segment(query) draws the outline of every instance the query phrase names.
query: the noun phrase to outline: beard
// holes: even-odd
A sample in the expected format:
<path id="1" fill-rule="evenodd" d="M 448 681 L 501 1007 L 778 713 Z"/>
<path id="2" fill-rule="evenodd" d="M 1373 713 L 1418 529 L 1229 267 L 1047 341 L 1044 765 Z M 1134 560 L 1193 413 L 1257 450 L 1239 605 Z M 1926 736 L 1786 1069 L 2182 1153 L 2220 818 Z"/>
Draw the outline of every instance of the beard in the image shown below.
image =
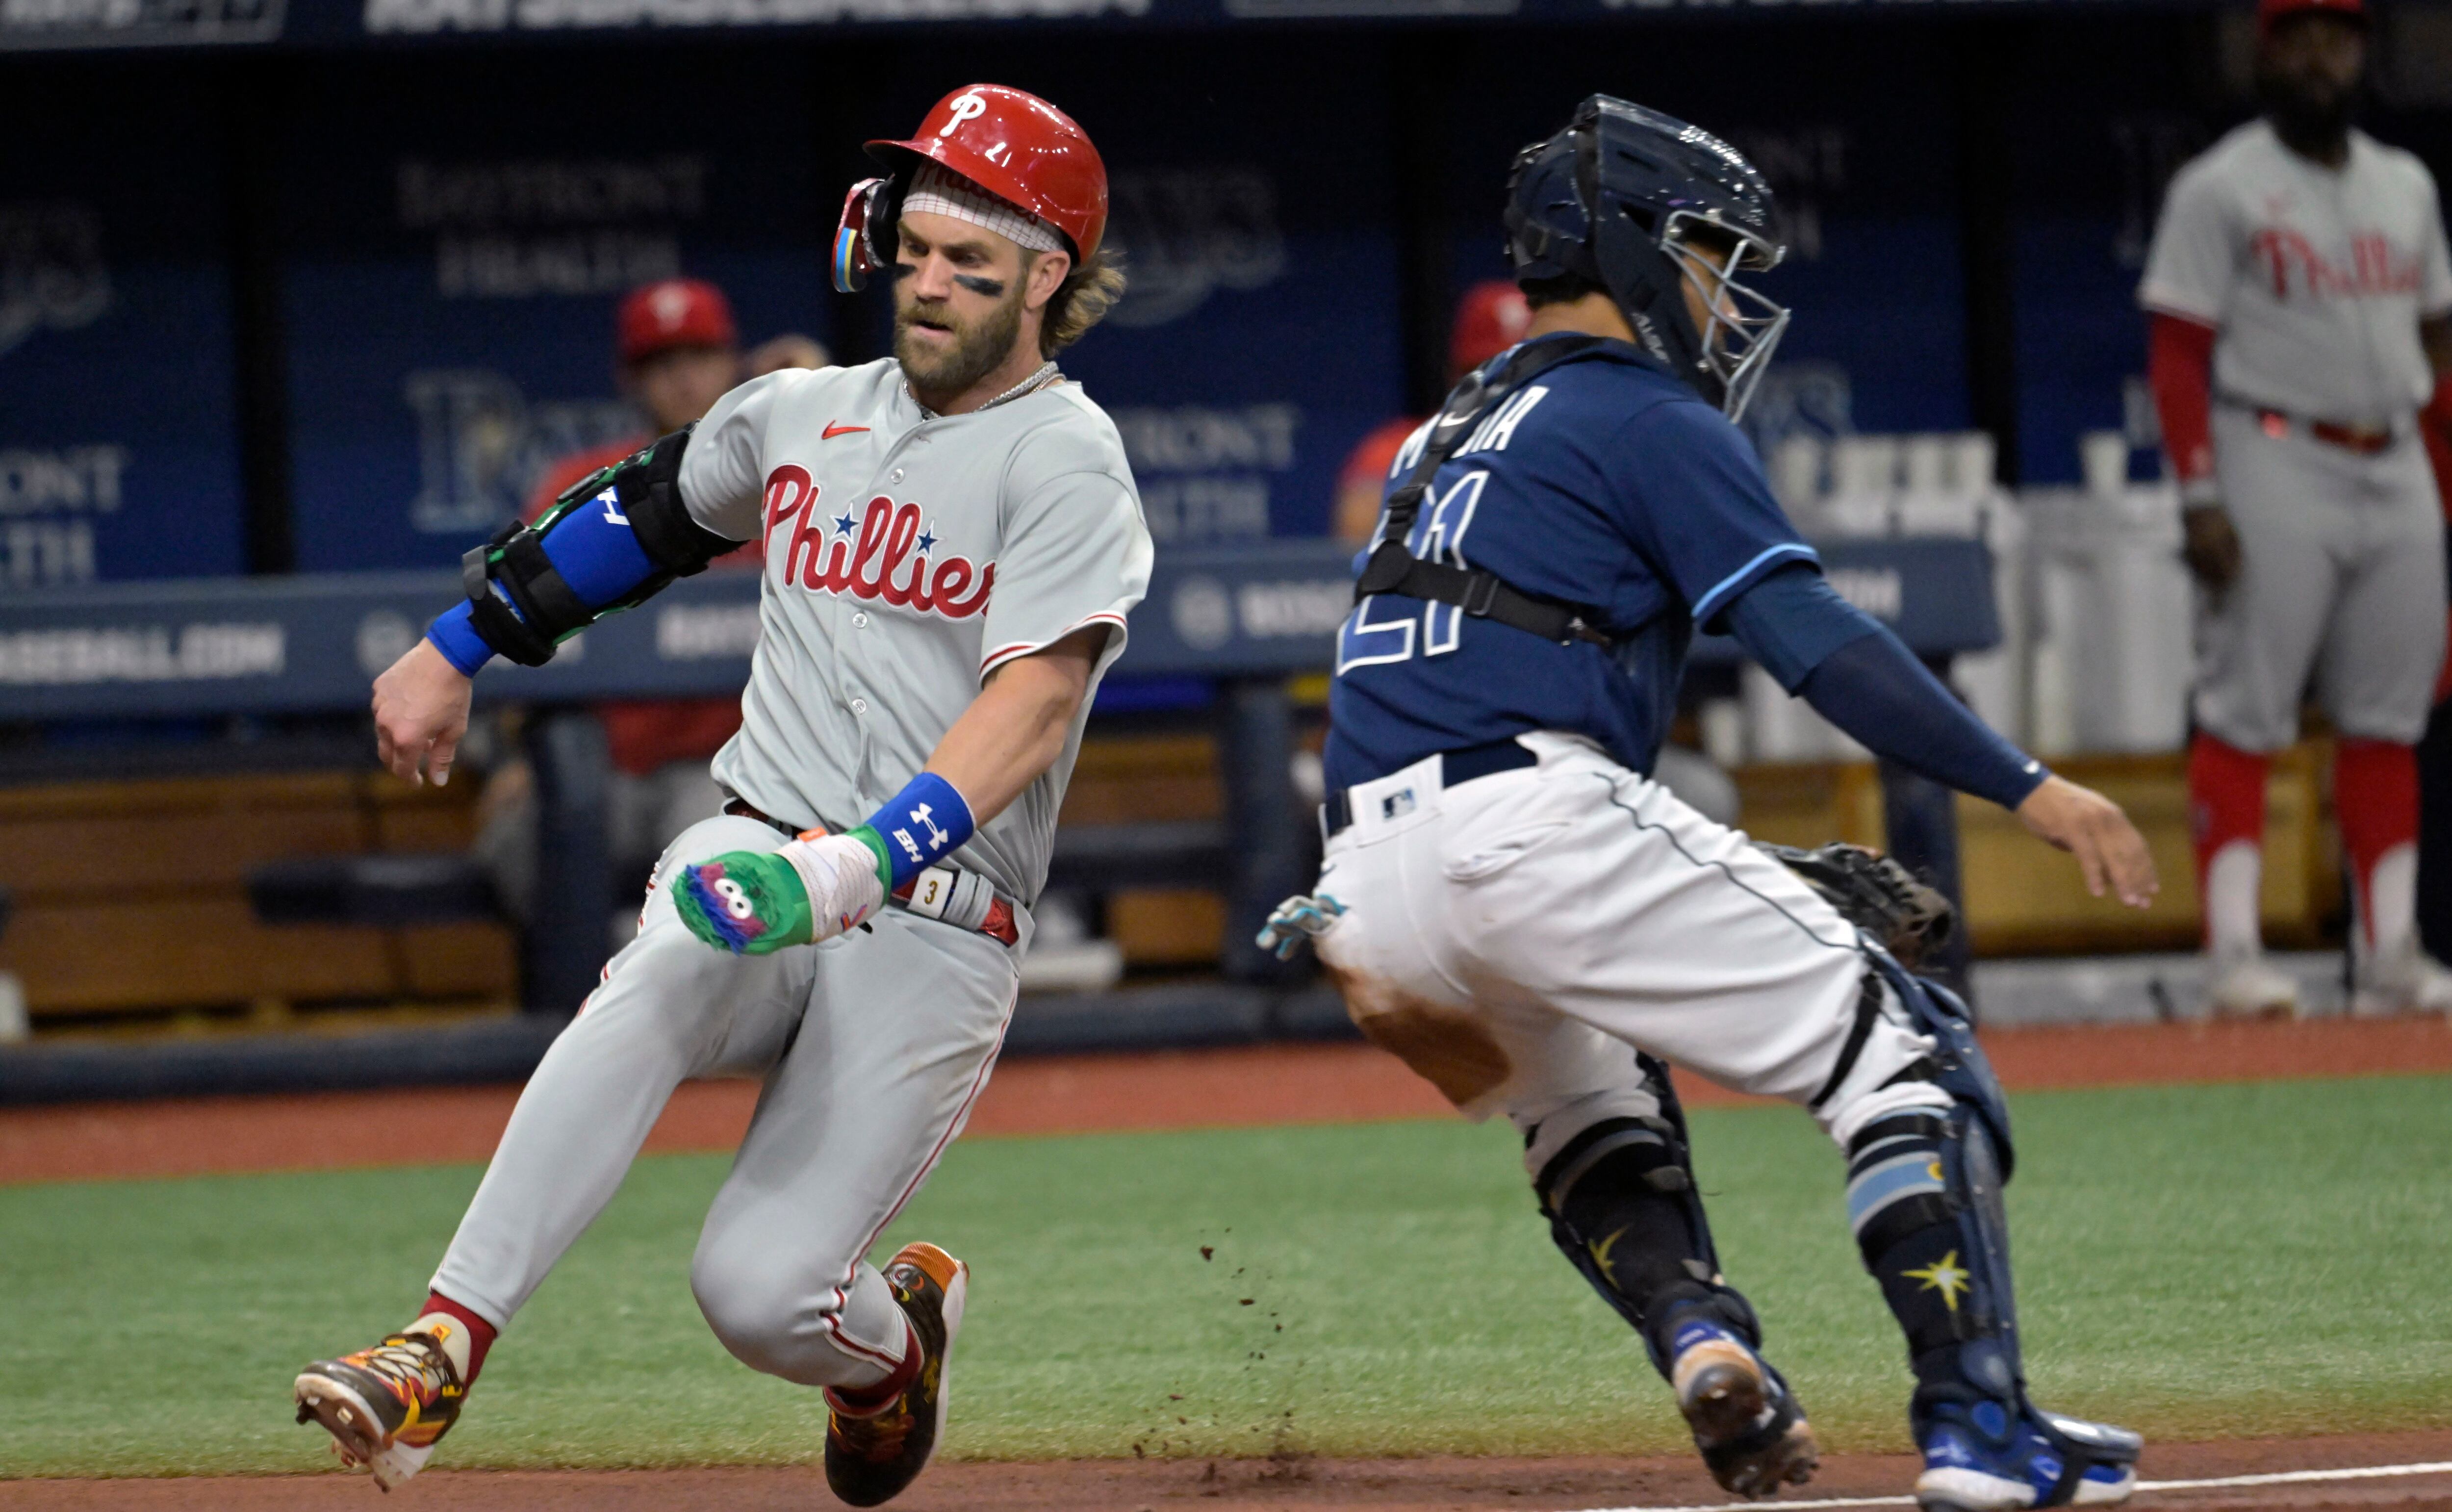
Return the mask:
<path id="1" fill-rule="evenodd" d="M 896 311 L 895 354 L 914 393 L 931 409 L 940 409 L 1001 366 L 1011 354 L 1019 334 L 1025 290 L 1018 279 L 1004 299 L 975 322 L 965 323 L 944 303 L 909 305 Z M 913 328 L 922 321 L 951 332 L 956 339 L 950 349 L 928 348 L 913 337 Z"/>
<path id="2" fill-rule="evenodd" d="M 2323 147 L 2341 141 L 2354 119 L 2358 99 L 2357 87 L 2337 88 L 2328 83 L 2260 69 L 2255 83 L 2259 102 L 2280 136 L 2293 146 Z"/>

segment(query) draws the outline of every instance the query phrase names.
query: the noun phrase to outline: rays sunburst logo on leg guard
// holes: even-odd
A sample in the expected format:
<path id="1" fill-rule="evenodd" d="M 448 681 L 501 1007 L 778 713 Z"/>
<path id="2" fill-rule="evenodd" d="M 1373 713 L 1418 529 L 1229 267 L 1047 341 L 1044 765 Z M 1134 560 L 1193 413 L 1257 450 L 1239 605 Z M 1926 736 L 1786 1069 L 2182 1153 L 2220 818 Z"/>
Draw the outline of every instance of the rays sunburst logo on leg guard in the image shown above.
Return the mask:
<path id="1" fill-rule="evenodd" d="M 1923 1290 L 1938 1290 L 1949 1311 L 1954 1314 L 1957 1310 L 1959 1294 L 1971 1289 L 1971 1275 L 1959 1264 L 1957 1253 L 1953 1248 L 1940 1260 L 1925 1267 L 1902 1271 L 1904 1278 L 1923 1282 Z"/>

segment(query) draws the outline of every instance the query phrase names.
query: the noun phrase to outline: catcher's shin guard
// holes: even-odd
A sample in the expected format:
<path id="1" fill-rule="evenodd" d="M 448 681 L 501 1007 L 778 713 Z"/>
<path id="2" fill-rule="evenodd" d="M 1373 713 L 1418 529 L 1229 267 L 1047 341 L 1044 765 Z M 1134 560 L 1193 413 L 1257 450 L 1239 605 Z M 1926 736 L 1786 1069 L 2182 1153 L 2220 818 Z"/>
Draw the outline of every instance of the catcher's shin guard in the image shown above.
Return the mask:
<path id="1" fill-rule="evenodd" d="M 2027 1395 L 2018 1334 L 2002 1190 L 2012 1165 L 2006 1101 L 1954 996 L 1886 964 L 1882 971 L 1937 1045 L 1934 1054 L 1901 1076 L 1929 1082 L 1949 1103 L 1887 1113 L 1855 1132 L 1849 1142 L 1849 1213 L 1861 1254 L 1904 1331 L 1917 1385 L 1910 1406 L 1911 1427 L 1928 1464 L 1917 1490 L 1924 1506 L 1964 1512 L 2116 1502 L 2127 1496 L 2143 1440 L 2126 1430 L 2058 1417 L 2036 1408 Z"/>
<path id="2" fill-rule="evenodd" d="M 1534 1184 L 1554 1243 L 1606 1302 L 1634 1327 L 1656 1369 L 1670 1382 L 1707 1464 L 1723 1488 L 1757 1498 L 1809 1479 L 1818 1462 L 1818 1450 L 1796 1397 L 1760 1353 L 1761 1328 L 1752 1307 L 1720 1274 L 1704 1209 L 1691 1178 L 1684 1122 L 1664 1067 L 1647 1058 L 1643 1064 L 1663 1106 L 1660 1119 L 1609 1118 L 1582 1130 L 1546 1163 Z"/>

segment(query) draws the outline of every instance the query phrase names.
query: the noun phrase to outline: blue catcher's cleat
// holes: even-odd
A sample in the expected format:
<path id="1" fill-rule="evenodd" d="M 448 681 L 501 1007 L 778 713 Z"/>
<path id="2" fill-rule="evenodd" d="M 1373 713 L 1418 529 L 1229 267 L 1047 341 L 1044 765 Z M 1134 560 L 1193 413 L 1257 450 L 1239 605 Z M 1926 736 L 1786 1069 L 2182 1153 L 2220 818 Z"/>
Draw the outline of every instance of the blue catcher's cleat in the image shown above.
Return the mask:
<path id="1" fill-rule="evenodd" d="M 1727 1491 L 1754 1500 L 1774 1495 L 1782 1485 L 1807 1483 L 1818 1466 L 1818 1445 L 1797 1402 L 1777 1373 L 1730 1330 L 1706 1320 L 1689 1319 L 1675 1326 L 1669 1375 L 1678 1405 L 1715 1481 Z"/>
<path id="2" fill-rule="evenodd" d="M 2015 1416 L 1998 1401 L 1931 1403 L 1924 1408 L 1919 1437 L 1926 1466 L 1916 1482 L 1915 1495 L 1924 1512 L 1996 1512 L 2035 1507 L 2107 1505 L 2126 1501 L 2136 1485 L 2134 1464 L 2144 1442 L 2130 1430 L 2042 1413 Z"/>

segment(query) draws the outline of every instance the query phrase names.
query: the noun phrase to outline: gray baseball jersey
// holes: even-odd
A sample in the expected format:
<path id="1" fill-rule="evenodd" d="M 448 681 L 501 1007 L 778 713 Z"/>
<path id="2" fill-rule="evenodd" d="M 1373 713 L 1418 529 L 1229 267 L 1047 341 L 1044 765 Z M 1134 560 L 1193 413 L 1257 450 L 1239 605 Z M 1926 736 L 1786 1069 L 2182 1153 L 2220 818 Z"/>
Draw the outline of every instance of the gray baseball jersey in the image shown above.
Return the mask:
<path id="1" fill-rule="evenodd" d="M 1125 647 L 1125 615 L 1146 591 L 1152 548 L 1120 438 L 1110 419 L 1069 382 L 968 415 L 932 416 L 913 399 L 897 362 L 888 358 L 858 368 L 780 371 L 734 388 L 702 421 L 682 460 L 679 488 L 694 519 L 729 539 L 764 538 L 760 643 L 743 700 L 744 725 L 712 763 L 718 782 L 777 819 L 839 827 L 860 823 L 914 776 L 995 668 L 1096 624 L 1113 627 L 1091 686 Z M 1057 814 L 1089 709 L 1086 698 L 1056 764 L 954 857 L 1026 905 L 1035 901 L 1046 875 Z"/>
<path id="2" fill-rule="evenodd" d="M 2396 425 L 2427 401 L 2435 381 L 2416 331 L 2420 318 L 2452 311 L 2452 277 L 2435 182 L 2418 158 L 2353 130 L 2345 168 L 2328 170 L 2285 148 L 2266 122 L 2242 125 L 2180 171 L 2166 196 L 2138 296 L 2144 306 L 2216 327 L 2214 383 L 2220 396 L 2304 417 L 2382 427 Z"/>

